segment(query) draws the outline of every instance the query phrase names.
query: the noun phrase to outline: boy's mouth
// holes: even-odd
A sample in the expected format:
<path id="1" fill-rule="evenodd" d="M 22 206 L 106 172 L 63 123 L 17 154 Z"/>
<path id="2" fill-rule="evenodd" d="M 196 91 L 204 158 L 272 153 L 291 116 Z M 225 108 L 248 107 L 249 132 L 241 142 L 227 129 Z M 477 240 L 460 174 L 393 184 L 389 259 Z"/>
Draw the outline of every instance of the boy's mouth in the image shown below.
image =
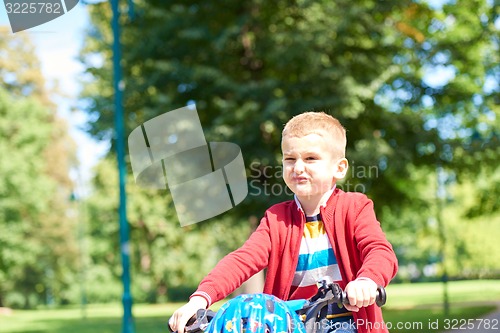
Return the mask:
<path id="1" fill-rule="evenodd" d="M 306 177 L 295 177 L 293 178 L 296 183 L 304 183 L 308 182 L 308 178 Z"/>

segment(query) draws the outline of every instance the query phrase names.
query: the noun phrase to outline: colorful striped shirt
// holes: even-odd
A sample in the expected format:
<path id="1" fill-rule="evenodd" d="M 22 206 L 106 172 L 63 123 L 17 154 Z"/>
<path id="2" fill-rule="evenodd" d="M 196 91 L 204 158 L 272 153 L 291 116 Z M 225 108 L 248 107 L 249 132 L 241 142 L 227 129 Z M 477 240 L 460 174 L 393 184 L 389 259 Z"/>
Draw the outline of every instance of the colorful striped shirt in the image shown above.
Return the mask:
<path id="1" fill-rule="evenodd" d="M 298 262 L 292 285 L 293 293 L 296 298 L 309 298 L 315 295 L 317 291 L 317 287 L 316 283 L 325 276 L 329 276 L 334 281 L 338 281 L 342 280 L 339 268 L 330 242 L 327 235 L 322 221 L 319 215 L 311 217 L 307 217 L 300 249 Z"/>
<path id="2" fill-rule="evenodd" d="M 326 276 L 330 277 L 334 282 L 342 281 L 342 278 L 332 245 L 327 235 L 322 221 L 320 215 L 312 217 L 306 217 L 306 222 L 304 227 L 304 231 L 301 243 L 298 262 L 292 285 L 291 291 L 296 299 L 308 299 L 315 295 L 318 291 L 317 282 Z M 351 312 L 336 303 L 328 304 L 327 314 L 326 318 L 331 326 L 330 332 L 336 332 L 335 327 L 349 327 L 344 332 L 357 333 Z"/>

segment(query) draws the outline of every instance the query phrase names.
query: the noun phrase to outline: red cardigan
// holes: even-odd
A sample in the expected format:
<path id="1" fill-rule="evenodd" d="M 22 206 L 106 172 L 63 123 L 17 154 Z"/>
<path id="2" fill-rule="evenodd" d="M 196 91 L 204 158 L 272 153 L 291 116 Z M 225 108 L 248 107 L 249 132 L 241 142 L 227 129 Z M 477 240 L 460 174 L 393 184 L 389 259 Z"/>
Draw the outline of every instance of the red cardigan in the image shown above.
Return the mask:
<path id="1" fill-rule="evenodd" d="M 266 279 L 263 292 L 284 300 L 295 299 L 290 293 L 291 285 L 298 259 L 298 255 L 305 221 L 305 216 L 293 200 L 277 204 L 267 210 L 257 229 L 241 247 L 224 257 L 216 266 L 201 282 L 197 290 L 191 297 L 196 295 L 204 297 L 209 305 L 226 297 L 253 275 L 267 267 Z M 346 283 L 360 277 L 370 278 L 379 285 L 386 286 L 397 272 L 397 259 L 376 218 L 373 208 L 373 203 L 364 194 L 347 192 L 336 188 L 325 206 L 320 209 L 325 228 L 333 248 L 343 280 L 340 287 L 345 288 Z M 358 332 L 387 332 L 384 326 L 381 309 L 373 305 L 361 309 L 353 315 L 358 327 Z"/>

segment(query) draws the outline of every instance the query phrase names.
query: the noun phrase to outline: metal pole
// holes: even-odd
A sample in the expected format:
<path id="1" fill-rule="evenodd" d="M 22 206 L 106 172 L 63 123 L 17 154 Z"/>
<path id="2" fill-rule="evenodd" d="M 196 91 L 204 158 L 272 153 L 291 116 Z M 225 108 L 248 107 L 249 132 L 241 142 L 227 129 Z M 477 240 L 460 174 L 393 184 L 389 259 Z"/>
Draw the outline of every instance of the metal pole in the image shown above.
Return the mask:
<path id="1" fill-rule="evenodd" d="M 446 190 L 444 182 L 445 173 L 442 167 L 439 164 L 436 170 L 437 178 L 437 220 L 440 243 L 441 260 L 442 268 L 443 298 L 443 309 L 445 318 L 449 317 L 449 308 L 448 285 L 448 276 L 446 264 L 445 260 L 446 258 L 446 239 L 445 228 L 442 219 L 442 211 L 444 207 L 443 201 L 446 197 Z"/>
<path id="2" fill-rule="evenodd" d="M 125 181 L 126 171 L 124 155 L 125 151 L 124 137 L 125 137 L 122 100 L 123 86 L 121 66 L 120 30 L 119 21 L 120 14 L 118 6 L 118 0 L 111 0 L 111 4 L 113 13 L 112 23 L 113 35 L 113 58 L 114 80 L 115 102 L 115 140 L 117 155 L 119 174 L 119 190 L 120 194 L 119 211 L 120 239 L 120 247 L 122 263 L 122 279 L 124 290 L 122 301 L 124 311 L 122 333 L 133 333 L 134 329 L 132 313 L 132 298 L 130 290 L 130 257 L 129 231 L 126 213 L 126 200 Z"/>

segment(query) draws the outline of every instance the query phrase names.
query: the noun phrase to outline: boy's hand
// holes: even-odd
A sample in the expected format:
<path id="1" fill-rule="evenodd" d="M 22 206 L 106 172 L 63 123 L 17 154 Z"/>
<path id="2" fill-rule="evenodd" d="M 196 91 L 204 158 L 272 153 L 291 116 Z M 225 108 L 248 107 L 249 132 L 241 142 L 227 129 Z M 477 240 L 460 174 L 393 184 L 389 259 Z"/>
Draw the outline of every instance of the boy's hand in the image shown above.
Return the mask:
<path id="1" fill-rule="evenodd" d="M 172 331 L 176 331 L 180 333 L 184 333 L 185 327 L 190 318 L 194 316 L 199 309 L 206 309 L 208 305 L 206 299 L 202 297 L 198 296 L 193 296 L 188 303 L 183 306 L 174 312 L 173 316 L 169 320 L 169 326 Z"/>
<path id="2" fill-rule="evenodd" d="M 349 300 L 350 305 L 344 305 L 347 310 L 355 312 L 359 312 L 359 308 L 368 306 L 374 304 L 376 299 L 377 291 L 377 284 L 369 278 L 359 278 L 355 280 L 348 283 L 345 289 Z"/>

